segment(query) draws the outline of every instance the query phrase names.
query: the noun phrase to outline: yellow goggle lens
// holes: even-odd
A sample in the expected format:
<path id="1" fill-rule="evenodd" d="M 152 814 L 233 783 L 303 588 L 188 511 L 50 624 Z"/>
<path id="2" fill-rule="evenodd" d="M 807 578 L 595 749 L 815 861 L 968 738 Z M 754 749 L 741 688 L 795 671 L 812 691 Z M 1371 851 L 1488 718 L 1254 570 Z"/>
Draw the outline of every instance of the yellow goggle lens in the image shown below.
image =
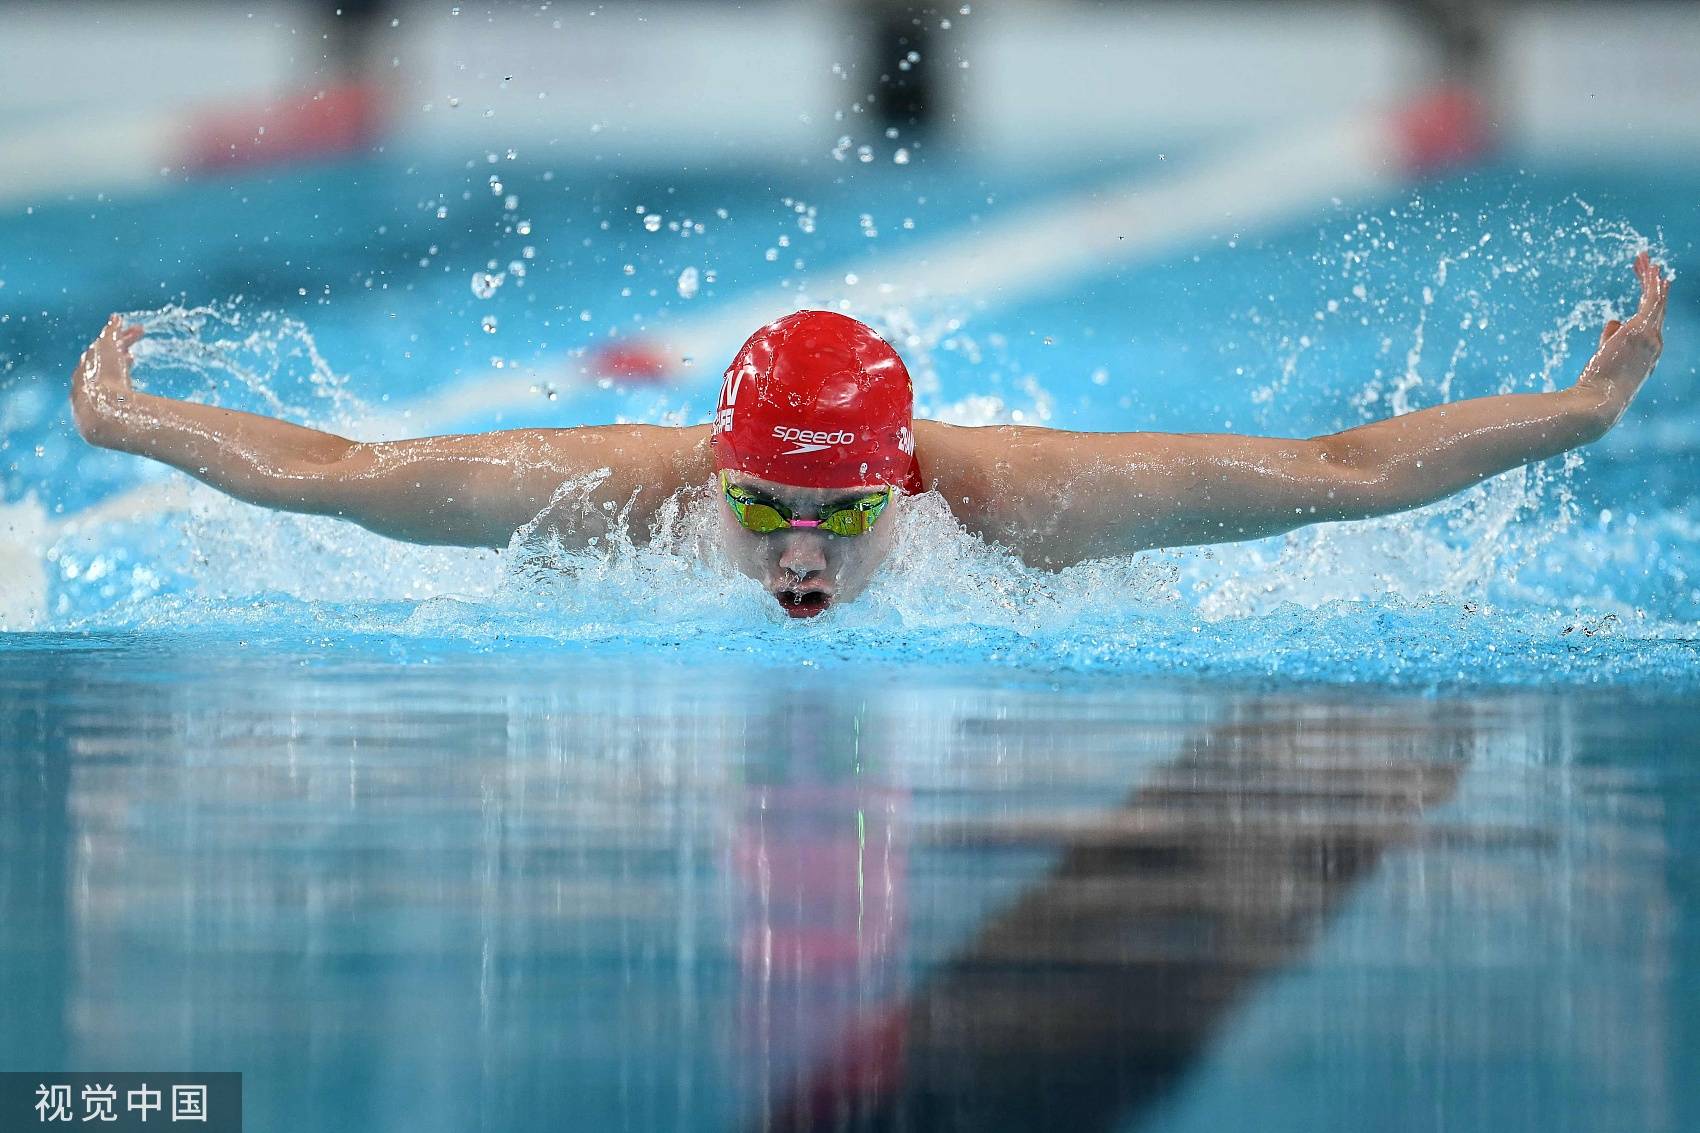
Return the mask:
<path id="1" fill-rule="evenodd" d="M 743 526 L 749 530 L 759 533 L 770 533 L 790 526 L 789 521 L 770 505 L 754 502 L 742 503 L 740 519 Z"/>
<path id="2" fill-rule="evenodd" d="M 723 471 L 721 478 L 725 497 L 743 527 L 755 533 L 766 534 L 793 526 L 792 521 L 773 505 L 761 502 L 748 493 L 729 482 Z M 836 510 L 821 518 L 817 524 L 820 528 L 838 536 L 858 536 L 866 533 L 890 501 L 893 491 L 888 488 L 883 492 L 863 498 L 850 507 Z"/>
<path id="3" fill-rule="evenodd" d="M 870 513 L 859 506 L 833 512 L 821 520 L 821 527 L 834 534 L 842 536 L 854 536 L 864 534 L 871 525 Z"/>

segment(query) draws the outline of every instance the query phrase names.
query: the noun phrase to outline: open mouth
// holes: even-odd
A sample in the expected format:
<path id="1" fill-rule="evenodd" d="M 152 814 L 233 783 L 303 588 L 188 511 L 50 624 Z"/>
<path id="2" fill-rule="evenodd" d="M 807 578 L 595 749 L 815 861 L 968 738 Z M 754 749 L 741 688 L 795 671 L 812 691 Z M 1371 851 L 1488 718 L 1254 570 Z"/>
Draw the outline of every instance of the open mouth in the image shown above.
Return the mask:
<path id="1" fill-rule="evenodd" d="M 819 591 L 800 592 L 788 590 L 776 592 L 775 596 L 789 616 L 796 618 L 812 617 L 824 612 L 832 601 L 830 595 Z"/>

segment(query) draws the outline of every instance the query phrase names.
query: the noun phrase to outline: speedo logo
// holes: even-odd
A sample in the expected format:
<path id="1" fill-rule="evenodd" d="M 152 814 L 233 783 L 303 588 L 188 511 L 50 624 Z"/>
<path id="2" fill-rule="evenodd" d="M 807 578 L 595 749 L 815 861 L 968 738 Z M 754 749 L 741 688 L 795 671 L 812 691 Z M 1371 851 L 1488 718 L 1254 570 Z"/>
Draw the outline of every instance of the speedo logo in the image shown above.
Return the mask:
<path id="1" fill-rule="evenodd" d="M 792 455 L 819 452 L 833 446 L 850 445 L 857 439 L 854 434 L 846 430 L 826 432 L 787 426 L 773 426 L 772 435 L 776 441 L 791 443 L 794 447 L 779 455 Z"/>

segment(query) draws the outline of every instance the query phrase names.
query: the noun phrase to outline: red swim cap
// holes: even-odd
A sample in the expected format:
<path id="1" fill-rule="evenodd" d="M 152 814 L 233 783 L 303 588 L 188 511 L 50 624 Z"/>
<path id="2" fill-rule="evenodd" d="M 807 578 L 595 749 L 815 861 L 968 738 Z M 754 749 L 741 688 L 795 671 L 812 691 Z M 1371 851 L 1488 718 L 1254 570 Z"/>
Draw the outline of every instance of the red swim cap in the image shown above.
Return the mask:
<path id="1" fill-rule="evenodd" d="M 913 393 L 910 376 L 895 350 L 865 325 L 847 316 L 827 311 L 798 311 L 761 328 L 746 341 L 726 371 L 713 426 L 712 441 L 716 468 L 739 470 L 779 484 L 799 487 L 845 489 L 888 483 L 911 493 L 923 491 L 914 458 Z"/>

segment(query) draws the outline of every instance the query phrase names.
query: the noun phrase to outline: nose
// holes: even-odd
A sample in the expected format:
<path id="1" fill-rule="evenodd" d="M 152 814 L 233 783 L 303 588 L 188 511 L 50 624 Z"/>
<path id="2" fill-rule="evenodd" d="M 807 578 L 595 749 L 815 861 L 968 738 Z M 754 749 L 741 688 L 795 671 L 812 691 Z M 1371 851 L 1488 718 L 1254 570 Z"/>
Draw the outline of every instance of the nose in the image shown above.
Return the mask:
<path id="1" fill-rule="evenodd" d="M 786 536 L 786 544 L 778 560 L 779 569 L 799 581 L 825 570 L 827 561 L 824 551 L 824 538 L 812 532 L 798 531 Z"/>

